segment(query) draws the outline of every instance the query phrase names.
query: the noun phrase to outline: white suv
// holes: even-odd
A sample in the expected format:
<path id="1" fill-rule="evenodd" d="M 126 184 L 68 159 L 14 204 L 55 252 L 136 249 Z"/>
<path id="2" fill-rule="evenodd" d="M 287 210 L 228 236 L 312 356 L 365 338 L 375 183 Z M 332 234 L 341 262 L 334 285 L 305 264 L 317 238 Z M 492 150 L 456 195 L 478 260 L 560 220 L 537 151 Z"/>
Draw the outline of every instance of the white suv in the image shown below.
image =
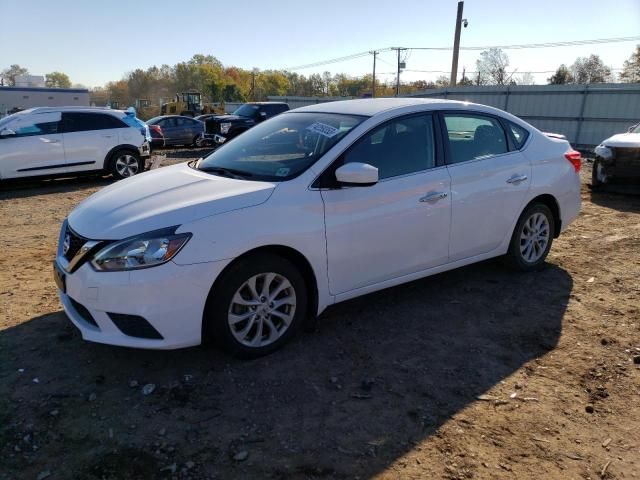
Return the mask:
<path id="1" fill-rule="evenodd" d="M 150 155 L 150 135 L 147 125 L 130 112 L 92 107 L 40 107 L 23 111 L 0 119 L 0 179 L 16 178 L 30 176 L 46 176 L 105 169 L 118 179 L 132 176 L 144 170 L 145 158 Z"/>

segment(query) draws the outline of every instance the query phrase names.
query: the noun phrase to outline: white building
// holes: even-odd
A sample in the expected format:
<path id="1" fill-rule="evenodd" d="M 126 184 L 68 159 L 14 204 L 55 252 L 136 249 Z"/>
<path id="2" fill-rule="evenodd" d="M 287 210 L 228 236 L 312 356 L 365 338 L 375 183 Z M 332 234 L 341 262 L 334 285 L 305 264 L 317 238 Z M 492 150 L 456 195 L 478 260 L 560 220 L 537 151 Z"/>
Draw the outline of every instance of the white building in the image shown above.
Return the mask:
<path id="1" fill-rule="evenodd" d="M 29 88 L 15 86 L 17 87 L 0 87 L 0 117 L 10 113 L 17 111 L 35 107 L 52 106 L 90 106 L 89 90 L 85 89 L 43 88 Z"/>
<path id="2" fill-rule="evenodd" d="M 15 87 L 38 88 L 45 88 L 45 76 L 29 75 L 17 75 L 15 78 Z"/>

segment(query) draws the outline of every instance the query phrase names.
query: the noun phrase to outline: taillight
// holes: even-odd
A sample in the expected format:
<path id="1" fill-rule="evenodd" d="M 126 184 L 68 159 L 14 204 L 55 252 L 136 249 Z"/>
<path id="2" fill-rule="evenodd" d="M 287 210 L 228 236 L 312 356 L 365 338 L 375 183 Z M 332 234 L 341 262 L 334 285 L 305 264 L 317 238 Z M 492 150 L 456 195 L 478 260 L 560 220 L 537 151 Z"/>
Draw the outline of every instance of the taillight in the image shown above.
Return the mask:
<path id="1" fill-rule="evenodd" d="M 580 172 L 581 166 L 581 153 L 575 150 L 571 150 L 564 154 L 564 155 L 567 160 L 572 163 L 573 166 L 576 173 Z"/>

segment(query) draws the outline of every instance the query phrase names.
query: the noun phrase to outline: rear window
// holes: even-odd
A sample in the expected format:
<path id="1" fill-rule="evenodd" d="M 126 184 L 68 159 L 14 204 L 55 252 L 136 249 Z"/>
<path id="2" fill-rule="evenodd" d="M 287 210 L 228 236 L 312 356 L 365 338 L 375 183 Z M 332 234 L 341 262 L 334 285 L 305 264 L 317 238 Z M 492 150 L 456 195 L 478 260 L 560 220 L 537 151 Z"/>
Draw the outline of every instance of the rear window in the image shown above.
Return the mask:
<path id="1" fill-rule="evenodd" d="M 514 143 L 517 149 L 521 149 L 524 145 L 530 133 L 524 128 L 514 123 L 507 121 L 508 127 L 513 137 Z"/>

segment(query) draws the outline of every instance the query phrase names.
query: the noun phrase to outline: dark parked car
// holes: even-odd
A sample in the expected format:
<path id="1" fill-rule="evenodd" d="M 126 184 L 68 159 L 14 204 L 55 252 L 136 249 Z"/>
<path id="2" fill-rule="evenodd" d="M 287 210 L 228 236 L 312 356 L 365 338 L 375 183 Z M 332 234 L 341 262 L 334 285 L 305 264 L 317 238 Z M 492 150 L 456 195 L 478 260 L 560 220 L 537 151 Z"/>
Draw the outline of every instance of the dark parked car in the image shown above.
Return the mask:
<path id="1" fill-rule="evenodd" d="M 203 122 L 189 117 L 171 115 L 169 116 L 161 116 L 155 117 L 147 121 L 152 137 L 152 146 L 188 145 L 200 145 L 202 141 L 205 126 Z"/>
<path id="2" fill-rule="evenodd" d="M 592 188 L 598 188 L 610 183 L 623 183 L 640 185 L 640 123 L 630 127 L 626 133 L 618 134 L 611 137 L 605 140 L 595 148 L 595 160 L 593 165 L 592 182 Z"/>
<path id="3" fill-rule="evenodd" d="M 196 118 L 205 122 L 207 135 L 219 135 L 228 140 L 251 128 L 255 125 L 267 119 L 289 110 L 288 104 L 281 102 L 253 102 L 242 105 L 229 115 L 202 115 Z"/>

